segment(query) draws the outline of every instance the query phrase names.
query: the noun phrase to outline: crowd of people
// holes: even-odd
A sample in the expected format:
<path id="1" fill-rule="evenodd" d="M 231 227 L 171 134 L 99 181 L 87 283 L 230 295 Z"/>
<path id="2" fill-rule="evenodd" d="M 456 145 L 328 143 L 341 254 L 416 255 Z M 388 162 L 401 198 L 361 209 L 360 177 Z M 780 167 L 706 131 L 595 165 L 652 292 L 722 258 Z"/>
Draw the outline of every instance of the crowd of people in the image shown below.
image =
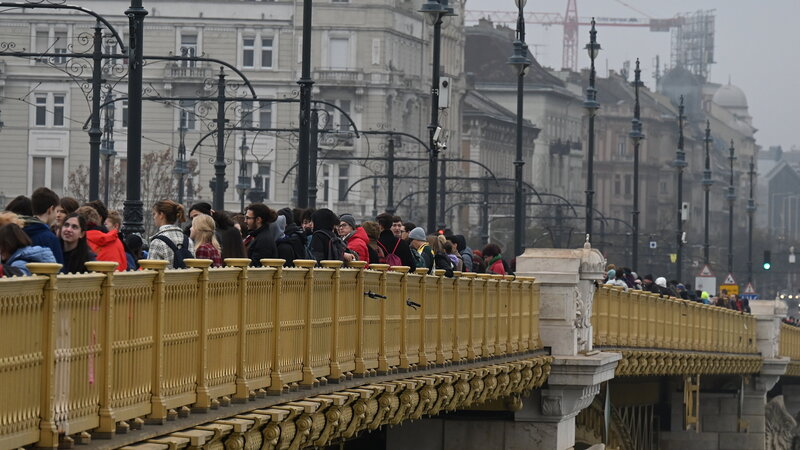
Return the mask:
<path id="1" fill-rule="evenodd" d="M 658 277 L 654 279 L 652 275 L 648 274 L 640 278 L 637 273 L 628 268 L 618 268 L 613 264 L 609 264 L 607 268 L 607 274 L 602 284 L 621 287 L 626 291 L 630 289 L 649 292 L 664 296 L 668 296 L 729 309 L 745 313 L 751 313 L 748 299 L 723 291 L 719 294 L 698 290 L 693 290 L 691 285 L 687 283 L 681 283 L 675 280 L 667 281 L 666 277 Z"/>
<path id="2" fill-rule="evenodd" d="M 165 260 L 170 268 L 186 268 L 185 260 L 191 258 L 210 259 L 213 267 L 223 266 L 225 258 L 250 258 L 252 266 L 260 267 L 262 259 L 284 259 L 286 266 L 292 266 L 297 259 L 340 260 L 346 265 L 354 261 L 426 269 L 430 272 L 441 270 L 450 278 L 456 271 L 501 274 L 511 274 L 511 269 L 497 244 L 488 244 L 480 251 L 468 247 L 465 236 L 446 230 L 440 234 L 429 234 L 422 228 L 395 215 L 384 213 L 359 223 L 353 214 L 337 214 L 328 208 L 316 209 L 283 208 L 277 211 L 260 202 L 248 205 L 243 214 L 213 210 L 211 205 L 203 202 L 192 205 L 187 212 L 182 204 L 169 200 L 160 200 L 151 209 L 155 232 L 145 240 L 137 234 L 121 235 L 122 217 L 118 211 L 110 210 L 101 201 L 95 200 L 82 204 L 70 197 L 61 198 L 49 188 L 42 187 L 35 190 L 30 197 L 17 196 L 0 213 L 0 276 L 30 275 L 27 263 L 60 263 L 62 274 L 87 272 L 86 263 L 93 261 L 117 262 L 117 271 L 138 270 L 141 259 Z"/>

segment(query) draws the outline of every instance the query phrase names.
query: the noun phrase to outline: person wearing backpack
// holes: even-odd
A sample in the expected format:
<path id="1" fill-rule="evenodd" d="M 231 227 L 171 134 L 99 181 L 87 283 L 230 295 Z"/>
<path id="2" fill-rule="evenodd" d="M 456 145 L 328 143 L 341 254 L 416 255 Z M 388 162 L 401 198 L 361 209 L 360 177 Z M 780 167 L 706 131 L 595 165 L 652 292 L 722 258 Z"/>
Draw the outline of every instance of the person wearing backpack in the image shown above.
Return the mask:
<path id="1" fill-rule="evenodd" d="M 308 248 L 308 257 L 317 261 L 318 263 L 324 260 L 338 260 L 342 261 L 346 264 L 355 259 L 353 253 L 349 252 L 345 243 L 334 231 L 340 222 L 338 217 L 334 212 L 326 208 L 315 210 L 311 218 L 313 222 L 313 230 Z"/>
<path id="2" fill-rule="evenodd" d="M 346 244 L 348 249 L 355 253 L 359 261 L 371 262 L 368 247 L 369 238 L 365 230 L 361 227 L 356 227 L 355 217 L 350 214 L 343 214 L 339 217 L 338 232 L 339 236 Z"/>
<path id="3" fill-rule="evenodd" d="M 294 212 L 291 208 L 284 208 L 278 211 L 278 215 L 286 218 L 286 226 L 284 230 L 283 236 L 277 238 L 276 243 L 278 258 L 285 260 L 284 266 L 292 267 L 294 259 L 303 259 L 305 255 L 306 238 L 303 229 L 299 220 L 299 214 L 296 219 Z"/>
<path id="4" fill-rule="evenodd" d="M 411 246 L 413 250 L 412 255 L 415 256 L 417 268 L 426 268 L 430 271 L 433 267 L 434 263 L 434 256 L 427 239 L 426 234 L 424 229 L 420 227 L 415 227 L 409 232 L 408 237 Z"/>
<path id="5" fill-rule="evenodd" d="M 399 219 L 395 220 L 396 216 L 386 213 L 384 213 L 377 216 L 376 220 L 380 226 L 381 230 L 378 241 L 378 246 L 384 251 L 385 256 L 381 262 L 386 264 L 408 266 L 412 270 L 416 268 L 415 262 L 408 243 L 399 238 L 394 235 L 392 228 L 393 223 L 398 222 L 402 223 Z"/>
<path id="6" fill-rule="evenodd" d="M 186 268 L 184 260 L 194 257 L 194 246 L 192 241 L 177 224 L 186 220 L 183 206 L 171 200 L 162 200 L 155 204 L 152 211 L 154 223 L 158 228 L 157 233 L 150 238 L 148 260 L 164 260 L 168 262 L 168 267 L 177 268 Z"/>
<path id="7" fill-rule="evenodd" d="M 170 200 L 162 200 L 153 205 L 153 221 L 158 228 L 158 232 L 150 237 L 150 249 L 146 259 L 159 259 L 168 263 L 168 267 L 175 269 L 181 269 L 187 267 L 183 259 L 194 258 L 194 244 L 190 238 L 184 234 L 182 229 L 177 224 L 186 221 L 186 215 L 182 205 Z"/>
<path id="8" fill-rule="evenodd" d="M 277 258 L 276 236 L 270 230 L 270 224 L 276 221 L 277 217 L 277 212 L 262 203 L 254 203 L 247 206 L 245 217 L 246 222 L 249 232 L 244 244 L 247 249 L 248 256 L 251 260 L 251 266 L 257 267 L 261 267 L 261 259 L 268 258 Z"/>

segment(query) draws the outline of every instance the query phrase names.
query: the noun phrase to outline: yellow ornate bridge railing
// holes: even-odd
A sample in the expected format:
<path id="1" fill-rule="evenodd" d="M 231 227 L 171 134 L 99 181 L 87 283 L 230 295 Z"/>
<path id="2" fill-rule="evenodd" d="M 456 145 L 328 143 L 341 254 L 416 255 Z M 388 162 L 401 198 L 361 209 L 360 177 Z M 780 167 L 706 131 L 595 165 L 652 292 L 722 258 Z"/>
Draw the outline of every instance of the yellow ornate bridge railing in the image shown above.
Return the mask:
<path id="1" fill-rule="evenodd" d="M 620 351 L 623 357 L 616 369 L 616 375 L 689 375 L 723 373 L 754 373 L 760 370 L 762 361 L 756 345 L 756 317 L 735 311 L 672 297 L 667 298 L 647 292 L 630 290 L 625 292 L 619 287 L 601 286 L 597 290 L 594 301 L 593 336 L 595 346 L 606 349 Z"/>
<path id="2" fill-rule="evenodd" d="M 408 268 L 379 265 L 340 268 L 341 262 L 325 261 L 322 268 L 312 268 L 314 261 L 294 261 L 298 267 L 284 269 L 282 260 L 263 260 L 264 267 L 250 269 L 248 259 L 229 259 L 224 268 L 209 269 L 209 260 L 187 260 L 188 270 L 165 270 L 165 261 L 142 261 L 143 271 L 116 273 L 114 263 L 87 263 L 92 274 L 58 275 L 58 264 L 29 264 L 34 276 L 0 279 L 0 337 L 5 344 L 0 352 L 0 447 L 7 448 L 33 444 L 44 447 L 57 446 L 60 433 L 71 435 L 92 429 L 92 436 L 111 436 L 122 421 L 163 423 L 170 415 L 190 407 L 197 412 L 218 406 L 220 399 L 244 402 L 257 396 L 278 395 L 293 389 L 340 382 L 348 378 L 409 371 L 450 363 L 480 361 L 484 358 L 526 354 L 540 349 L 538 285 L 532 279 L 462 273 L 453 278 L 408 272 Z"/>
<path id="3" fill-rule="evenodd" d="M 787 368 L 786 375 L 789 376 L 800 376 L 800 328 L 785 323 L 781 323 L 779 349 L 779 356 L 790 357 L 790 362 Z"/>

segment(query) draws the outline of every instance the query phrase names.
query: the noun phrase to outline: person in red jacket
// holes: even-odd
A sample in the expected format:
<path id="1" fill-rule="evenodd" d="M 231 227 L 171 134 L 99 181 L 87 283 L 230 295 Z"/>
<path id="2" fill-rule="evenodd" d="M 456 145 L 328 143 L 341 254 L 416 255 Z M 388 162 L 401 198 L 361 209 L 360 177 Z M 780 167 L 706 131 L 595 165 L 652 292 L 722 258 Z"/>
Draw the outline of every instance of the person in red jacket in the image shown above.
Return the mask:
<path id="1" fill-rule="evenodd" d="M 127 259 L 123 244 L 119 237 L 116 228 L 108 232 L 103 226 L 100 214 L 93 208 L 89 206 L 82 206 L 75 212 L 79 215 L 84 218 L 88 226 L 86 233 L 86 238 L 92 251 L 96 254 L 96 261 L 103 261 L 118 262 L 117 271 L 127 271 Z"/>
<path id="2" fill-rule="evenodd" d="M 340 221 L 337 232 L 343 241 L 344 240 L 348 248 L 356 253 L 359 261 L 371 262 L 369 256 L 368 246 L 369 238 L 365 230 L 361 227 L 356 227 L 355 219 L 353 215 L 349 214 L 343 214 L 339 217 Z"/>

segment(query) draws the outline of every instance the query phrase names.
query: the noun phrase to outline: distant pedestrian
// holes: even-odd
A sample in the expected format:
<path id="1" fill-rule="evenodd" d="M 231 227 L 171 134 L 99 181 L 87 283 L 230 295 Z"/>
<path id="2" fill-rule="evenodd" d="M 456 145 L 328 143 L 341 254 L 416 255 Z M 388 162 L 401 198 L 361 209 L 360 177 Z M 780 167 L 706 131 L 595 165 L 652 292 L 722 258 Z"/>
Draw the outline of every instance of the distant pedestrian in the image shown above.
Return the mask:
<path id="1" fill-rule="evenodd" d="M 64 263 L 61 269 L 61 273 L 84 273 L 88 271 L 84 263 L 96 260 L 96 255 L 90 249 L 86 236 L 88 229 L 87 224 L 83 217 L 76 213 L 72 213 L 66 217 L 61 226 L 61 242 L 63 247 Z"/>
<path id="2" fill-rule="evenodd" d="M 220 251 L 220 246 L 215 234 L 215 222 L 211 216 L 203 214 L 197 214 L 192 220 L 190 237 L 194 243 L 194 247 L 195 257 L 199 259 L 210 259 L 212 262 L 212 267 L 221 267 L 223 263 Z"/>
<path id="3" fill-rule="evenodd" d="M 50 249 L 55 259 L 59 264 L 63 264 L 64 260 L 60 241 L 52 231 L 50 227 L 56 223 L 56 209 L 59 204 L 59 198 L 57 194 L 51 190 L 45 187 L 40 187 L 35 190 L 31 197 L 31 203 L 33 216 L 30 220 L 26 220 L 26 224 L 23 230 L 30 238 L 33 246 L 37 246 L 46 247 Z"/>

